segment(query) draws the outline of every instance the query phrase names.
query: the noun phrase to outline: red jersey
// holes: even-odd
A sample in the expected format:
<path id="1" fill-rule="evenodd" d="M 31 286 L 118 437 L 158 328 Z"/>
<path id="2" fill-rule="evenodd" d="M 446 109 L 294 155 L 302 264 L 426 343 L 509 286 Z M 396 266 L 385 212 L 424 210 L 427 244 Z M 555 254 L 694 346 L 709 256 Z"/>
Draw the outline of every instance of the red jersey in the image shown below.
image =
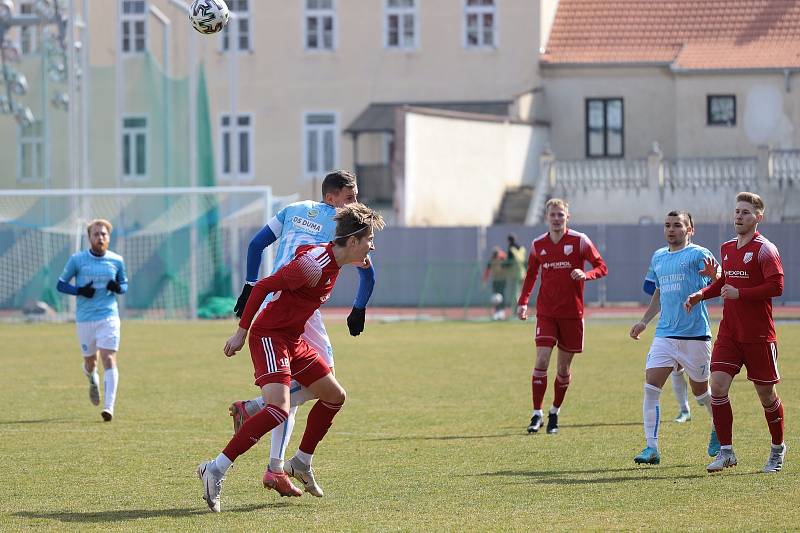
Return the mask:
<path id="1" fill-rule="evenodd" d="M 780 257 L 777 248 L 757 231 L 752 240 L 738 249 L 736 238 L 722 244 L 720 254 L 722 261 L 722 276 L 716 281 L 702 290 L 704 300 L 719 296 L 723 285 L 727 284 L 739 289 L 739 299 L 724 299 L 723 310 L 723 317 L 718 333 L 718 337 L 729 337 L 740 343 L 752 343 L 773 342 L 777 341 L 772 314 L 772 298 L 782 294 L 784 274 Z"/>
<path id="2" fill-rule="evenodd" d="M 244 329 L 249 329 L 252 322 L 252 332 L 262 337 L 279 336 L 290 339 L 299 339 L 304 331 L 306 322 L 319 307 L 329 299 L 340 270 L 333 253 L 333 243 L 324 245 L 318 244 L 298 246 L 294 259 L 273 274 L 258 281 L 253 288 L 239 324 Z M 275 293 L 273 298 L 253 323 L 253 319 L 258 311 L 265 297 L 270 293 Z"/>
<path id="3" fill-rule="evenodd" d="M 594 268 L 585 272 L 587 280 L 599 279 L 607 274 L 607 266 L 590 239 L 585 234 L 568 229 L 557 244 L 552 241 L 548 232 L 534 240 L 531 245 L 527 273 L 517 305 L 527 305 L 541 266 L 541 284 L 536 304 L 537 316 L 574 319 L 583 317 L 584 307 L 583 293 L 584 289 L 584 281 L 571 279 L 570 274 L 574 269 L 583 269 L 587 260 Z"/>

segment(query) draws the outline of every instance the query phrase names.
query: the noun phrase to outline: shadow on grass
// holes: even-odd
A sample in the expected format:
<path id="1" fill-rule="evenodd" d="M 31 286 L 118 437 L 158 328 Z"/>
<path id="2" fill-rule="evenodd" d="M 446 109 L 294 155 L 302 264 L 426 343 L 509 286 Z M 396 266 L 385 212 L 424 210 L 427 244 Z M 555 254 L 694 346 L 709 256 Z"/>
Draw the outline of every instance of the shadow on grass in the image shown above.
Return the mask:
<path id="1" fill-rule="evenodd" d="M 502 438 L 507 437 L 519 436 L 519 432 L 508 432 L 510 433 L 481 435 L 454 435 L 432 436 L 417 436 L 409 435 L 390 437 L 385 437 L 366 439 L 368 441 L 406 441 L 429 440 L 444 440 L 442 441 L 453 440 L 480 439 Z"/>
<path id="2" fill-rule="evenodd" d="M 18 512 L 13 515 L 22 518 L 55 520 L 70 523 L 87 523 L 116 522 L 141 519 L 165 517 L 179 518 L 213 513 L 205 507 L 198 507 L 188 508 L 142 509 L 84 512 Z M 265 503 L 236 506 L 223 506 L 223 513 L 245 513 L 271 508 L 272 509 L 285 507 L 291 504 L 279 502 L 275 503 Z"/>
<path id="3" fill-rule="evenodd" d="M 75 420 L 71 418 L 47 418 L 45 419 L 17 420 L 0 420 L 0 425 L 43 424 L 57 422 L 71 422 Z"/>
<path id="4" fill-rule="evenodd" d="M 531 478 L 534 483 L 548 485 L 571 485 L 594 484 L 621 483 L 632 481 L 669 481 L 699 479 L 713 477 L 713 475 L 706 473 L 702 465 L 672 465 L 655 467 L 643 466 L 636 466 L 620 468 L 606 468 L 554 471 L 508 471 L 488 472 L 480 474 L 474 474 L 470 476 L 487 476 Z M 603 474 L 624 473 L 633 474 L 635 471 L 639 475 L 626 475 L 586 478 L 574 477 L 589 474 Z M 747 472 L 725 473 L 724 476 L 743 476 L 764 475 L 758 471 Z M 688 468 L 694 469 L 693 473 L 666 473 L 660 476 L 659 472 Z"/>

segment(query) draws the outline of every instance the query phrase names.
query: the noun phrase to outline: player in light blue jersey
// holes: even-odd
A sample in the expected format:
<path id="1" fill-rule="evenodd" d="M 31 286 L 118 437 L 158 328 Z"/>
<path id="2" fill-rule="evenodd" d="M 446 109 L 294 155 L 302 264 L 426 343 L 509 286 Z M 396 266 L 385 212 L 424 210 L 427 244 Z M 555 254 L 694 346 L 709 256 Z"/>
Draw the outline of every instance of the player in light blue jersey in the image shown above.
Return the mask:
<path id="1" fill-rule="evenodd" d="M 249 245 L 247 259 L 247 279 L 234 310 L 237 317 L 241 317 L 253 285 L 257 281 L 263 250 L 274 242 L 278 242 L 275 257 L 274 272 L 293 259 L 298 246 L 313 243 L 326 243 L 335 239 L 336 223 L 333 219 L 337 208 L 356 202 L 358 193 L 356 177 L 348 171 L 338 170 L 328 174 L 322 182 L 323 202 L 303 201 L 293 203 L 285 207 L 254 236 Z M 300 451 L 289 461 L 284 463 L 285 452 L 293 429 L 298 406 L 314 398 L 308 390 L 293 381 L 290 390 L 291 408 L 286 422 L 272 431 L 269 470 L 276 473 L 285 472 L 302 482 L 306 491 L 315 496 L 321 497 L 324 493 L 315 480 L 311 466 L 311 457 L 307 457 Z M 367 262 L 359 268 L 359 289 L 347 322 L 350 334 L 357 337 L 364 329 L 366 306 L 375 284 L 375 270 L 368 258 Z M 333 370 L 334 366 L 333 349 L 318 309 L 306 324 L 303 339 L 317 351 Z M 264 408 L 264 399 L 260 396 L 251 400 L 234 402 L 229 409 L 236 432 L 245 419 Z M 298 496 L 302 493 L 298 489 L 296 494 L 281 494 Z M 262 310 L 269 300 L 269 295 L 262 305 Z"/>
<path id="2" fill-rule="evenodd" d="M 77 296 L 76 320 L 78 337 L 84 359 L 83 370 L 89 380 L 89 394 L 92 405 L 99 405 L 99 378 L 97 370 L 97 352 L 99 352 L 104 368 L 104 407 L 100 415 L 105 422 L 112 421 L 119 377 L 116 358 L 120 339 L 120 323 L 117 300 L 117 295 L 126 293 L 128 285 L 123 258 L 108 249 L 112 225 L 107 220 L 95 219 L 86 226 L 91 248 L 71 255 L 58 281 L 57 288 L 60 292 Z M 76 281 L 75 286 L 69 283 L 73 277 Z"/>
<path id="3" fill-rule="evenodd" d="M 653 255 L 646 279 L 654 283 L 655 289 L 649 306 L 642 319 L 631 327 L 629 335 L 637 341 L 655 315 L 660 315 L 653 342 L 647 357 L 644 391 L 643 412 L 646 448 L 633 459 L 636 463 L 659 464 L 658 434 L 661 416 L 660 399 L 661 389 L 674 369 L 682 366 L 688 376 L 691 389 L 698 403 L 705 408 L 711 417 L 711 400 L 709 386 L 711 347 L 711 332 L 707 309 L 696 307 L 688 314 L 682 306 L 688 295 L 709 284 L 716 275 L 716 263 L 710 251 L 690 242 L 694 229 L 691 215 L 687 212 L 670 211 L 665 218 L 664 231 L 667 246 L 656 251 Z M 708 449 L 709 455 L 714 456 L 719 452 L 719 442 L 712 426 Z"/>

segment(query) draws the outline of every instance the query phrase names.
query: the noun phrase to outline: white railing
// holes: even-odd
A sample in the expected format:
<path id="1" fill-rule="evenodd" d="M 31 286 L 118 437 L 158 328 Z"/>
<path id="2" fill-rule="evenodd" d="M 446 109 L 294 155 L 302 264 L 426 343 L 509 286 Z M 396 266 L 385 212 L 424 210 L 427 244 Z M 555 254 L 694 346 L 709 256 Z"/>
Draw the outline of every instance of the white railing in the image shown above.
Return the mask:
<path id="1" fill-rule="evenodd" d="M 590 160 L 558 160 L 554 161 L 555 172 L 554 185 L 558 185 L 566 189 L 593 188 L 608 189 L 646 187 L 648 177 L 647 160 L 632 160 L 614 159 Z"/>
<path id="2" fill-rule="evenodd" d="M 781 184 L 800 183 L 800 150 L 774 150 L 770 152 L 770 178 L 776 180 Z"/>
<path id="3" fill-rule="evenodd" d="M 664 185 L 676 189 L 723 186 L 736 184 L 746 188 L 754 184 L 758 177 L 758 161 L 756 157 L 730 157 L 726 158 L 688 158 L 664 161 Z"/>

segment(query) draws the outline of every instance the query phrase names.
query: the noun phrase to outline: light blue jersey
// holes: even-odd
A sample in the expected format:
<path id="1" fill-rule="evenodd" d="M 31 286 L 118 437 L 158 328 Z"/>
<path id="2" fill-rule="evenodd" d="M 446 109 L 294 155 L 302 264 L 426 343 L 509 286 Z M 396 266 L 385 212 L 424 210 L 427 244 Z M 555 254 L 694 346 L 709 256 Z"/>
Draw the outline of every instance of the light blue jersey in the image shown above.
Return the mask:
<path id="1" fill-rule="evenodd" d="M 655 337 L 699 337 L 711 335 L 707 308 L 703 302 L 695 306 L 690 313 L 686 312 L 683 305 L 688 296 L 709 284 L 711 280 L 698 272 L 703 269 L 705 258 L 714 258 L 710 251 L 700 246 L 691 243 L 681 250 L 672 252 L 666 247 L 657 250 L 653 255 L 646 279 L 654 283 L 660 291 L 661 308 L 659 321 L 655 333 Z"/>
<path id="2" fill-rule="evenodd" d="M 127 284 L 127 278 L 123 258 L 114 252 L 108 251 L 101 257 L 94 256 L 88 249 L 74 254 L 69 259 L 59 279 L 65 283 L 69 283 L 72 278 L 76 277 L 76 286 L 81 287 L 91 282 L 95 292 L 92 298 L 77 296 L 76 322 L 86 322 L 102 320 L 109 317 L 118 315 L 117 295 L 106 288 L 109 280 L 115 280 L 120 284 Z"/>
<path id="3" fill-rule="evenodd" d="M 291 203 L 279 211 L 277 215 L 270 220 L 268 225 L 279 242 L 276 252 L 273 273 L 294 258 L 297 247 L 304 244 L 325 243 L 332 241 L 335 235 L 336 223 L 333 218 L 336 213 L 336 208 L 327 204 L 309 200 Z"/>

